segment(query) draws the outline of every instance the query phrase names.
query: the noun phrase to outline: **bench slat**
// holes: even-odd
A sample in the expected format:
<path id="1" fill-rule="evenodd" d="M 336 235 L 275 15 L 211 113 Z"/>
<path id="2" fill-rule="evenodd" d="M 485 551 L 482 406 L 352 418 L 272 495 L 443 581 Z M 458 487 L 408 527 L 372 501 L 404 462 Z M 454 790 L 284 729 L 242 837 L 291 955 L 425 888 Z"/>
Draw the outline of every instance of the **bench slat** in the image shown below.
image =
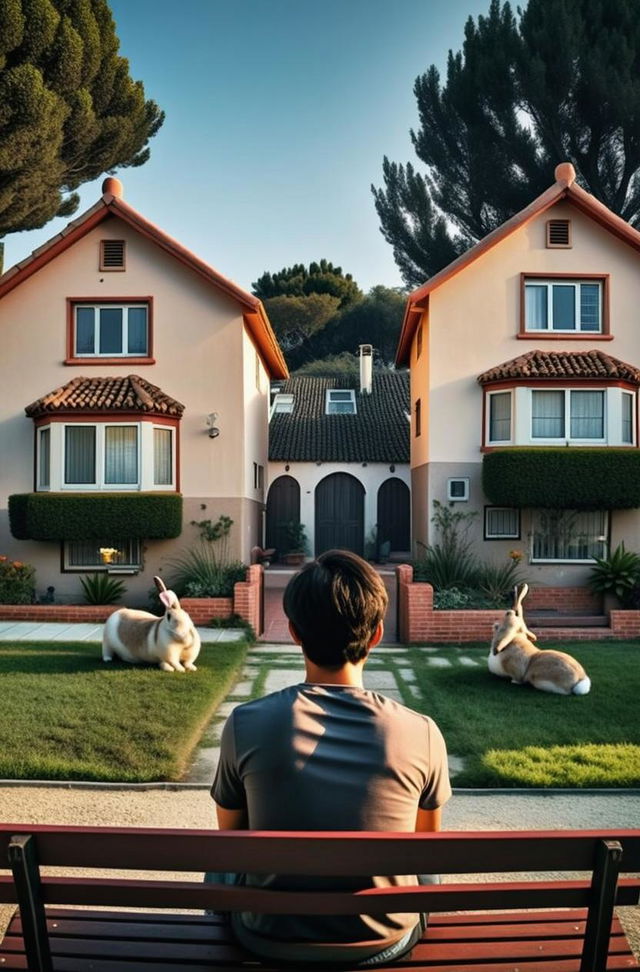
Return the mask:
<path id="1" fill-rule="evenodd" d="M 465 873 L 470 872 L 591 870 L 596 844 L 604 839 L 624 842 L 623 870 L 640 871 L 640 835 L 638 831 L 530 832 L 443 832 L 432 834 L 244 832 L 159 830 L 150 828 L 82 828 L 0 824 L 0 859 L 6 859 L 6 848 L 13 834 L 35 834 L 40 865 L 187 871 L 229 871 L 339 876 L 359 873 L 364 857 L 375 856 L 377 873 Z"/>

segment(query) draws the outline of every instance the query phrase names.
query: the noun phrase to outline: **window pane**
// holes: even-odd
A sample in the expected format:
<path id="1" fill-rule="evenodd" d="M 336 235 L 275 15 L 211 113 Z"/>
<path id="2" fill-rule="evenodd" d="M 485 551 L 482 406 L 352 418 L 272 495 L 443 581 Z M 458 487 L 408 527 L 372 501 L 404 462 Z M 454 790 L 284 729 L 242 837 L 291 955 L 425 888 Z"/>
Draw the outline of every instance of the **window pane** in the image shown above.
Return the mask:
<path id="1" fill-rule="evenodd" d="M 532 438 L 564 438 L 565 434 L 564 403 L 564 391 L 532 391 Z"/>
<path id="2" fill-rule="evenodd" d="M 147 354 L 147 309 L 144 307 L 130 307 L 128 311 L 128 354 Z"/>
<path id="3" fill-rule="evenodd" d="M 633 395 L 626 393 L 622 393 L 622 442 L 627 443 L 633 443 Z"/>
<path id="4" fill-rule="evenodd" d="M 141 565 L 140 541 L 136 539 L 132 540 L 115 540 L 111 539 L 103 541 L 69 541 L 65 543 L 65 567 L 70 568 L 105 568 L 119 566 L 137 567 Z M 111 557 L 110 562 L 106 563 L 99 551 L 101 547 L 105 549 L 116 549 L 116 553 Z"/>
<path id="5" fill-rule="evenodd" d="M 351 401 L 352 397 L 352 393 L 349 391 L 330 391 L 329 394 L 331 400 L 336 402 L 341 401 Z"/>
<path id="6" fill-rule="evenodd" d="M 172 485 L 172 431 L 169 429 L 162 429 L 154 428 L 154 485 Z"/>
<path id="7" fill-rule="evenodd" d="M 576 325 L 575 320 L 575 301 L 576 289 L 575 285 L 553 285 L 552 289 L 553 299 L 553 329 L 558 330 L 574 330 Z"/>
<path id="8" fill-rule="evenodd" d="M 118 307 L 100 309 L 100 327 L 99 348 L 101 354 L 121 354 L 123 349 L 122 336 L 122 323 L 123 309 Z"/>
<path id="9" fill-rule="evenodd" d="M 95 309 L 92 307 L 78 307 L 76 310 L 76 354 L 95 354 Z"/>
<path id="10" fill-rule="evenodd" d="M 39 436 L 39 444 L 40 448 L 39 457 L 39 485 L 41 488 L 50 486 L 50 429 L 47 428 L 40 431 Z"/>
<path id="11" fill-rule="evenodd" d="M 138 465 L 137 428 L 130 426 L 107 426 L 105 430 L 105 484 L 138 484 Z"/>
<path id="12" fill-rule="evenodd" d="M 486 508 L 485 529 L 486 538 L 518 538 L 519 534 L 519 511 L 516 509 L 502 508 Z"/>
<path id="13" fill-rule="evenodd" d="M 96 484 L 95 472 L 96 447 L 95 442 L 95 426 L 67 426 L 65 430 L 65 484 Z"/>
<path id="14" fill-rule="evenodd" d="M 590 560 L 604 555 L 607 529 L 607 511 L 583 512 L 567 510 L 540 510 L 533 513 L 533 539 L 532 560 Z"/>
<path id="15" fill-rule="evenodd" d="M 604 439 L 604 391 L 572 391 L 570 402 L 571 413 L 570 426 L 570 438 L 575 439 Z"/>
<path id="16" fill-rule="evenodd" d="M 542 330 L 546 329 L 548 325 L 547 312 L 547 285 L 527 285 L 525 288 L 525 325 L 528 330 Z"/>
<path id="17" fill-rule="evenodd" d="M 600 331 L 600 286 L 597 284 L 588 284 L 582 283 L 580 289 L 580 328 L 584 331 L 596 332 Z"/>
<path id="18" fill-rule="evenodd" d="M 490 426 L 489 435 L 490 441 L 509 441 L 511 437 L 511 392 L 505 392 L 503 393 L 497 393 L 490 396 Z"/>

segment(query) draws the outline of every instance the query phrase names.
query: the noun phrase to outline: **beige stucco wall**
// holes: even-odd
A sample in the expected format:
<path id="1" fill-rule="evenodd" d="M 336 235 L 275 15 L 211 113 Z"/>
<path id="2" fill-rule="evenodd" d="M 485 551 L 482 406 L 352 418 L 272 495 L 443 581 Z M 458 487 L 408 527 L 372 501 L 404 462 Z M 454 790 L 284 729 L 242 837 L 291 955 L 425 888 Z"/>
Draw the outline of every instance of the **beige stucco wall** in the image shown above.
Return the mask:
<path id="1" fill-rule="evenodd" d="M 412 436 L 412 461 L 415 490 L 419 475 L 422 496 L 446 502 L 446 480 L 451 477 L 470 476 L 470 502 L 460 506 L 481 511 L 486 502 L 480 484 L 482 457 L 482 389 L 476 377 L 490 368 L 533 350 L 550 352 L 598 349 L 633 365 L 640 366 L 640 340 L 637 323 L 637 309 L 640 304 L 640 258 L 637 252 L 566 202 L 561 202 L 505 239 L 429 295 L 428 327 L 426 317 L 421 360 L 416 360 L 416 338 L 412 347 L 412 404 L 419 394 L 430 399 L 427 416 L 423 405 L 423 423 L 428 422 L 428 449 Z M 599 341 L 586 334 L 583 340 L 546 339 L 541 335 L 526 340 L 518 339 L 520 323 L 520 275 L 524 273 L 558 273 L 579 277 L 584 274 L 609 274 L 611 341 Z M 611 518 L 611 547 L 624 538 L 629 548 L 640 549 L 640 518 L 635 511 L 616 511 Z M 571 585 L 582 581 L 589 568 L 568 564 L 530 566 L 542 583 Z M 552 219 L 571 219 L 573 238 L 572 249 L 548 249 L 545 244 L 546 221 Z M 484 557 L 498 559 L 515 545 L 513 541 L 482 542 L 482 515 L 475 536 Z M 422 499 L 414 501 L 414 539 L 426 534 L 434 540 L 429 511 L 422 510 Z M 522 547 L 528 545 L 528 519 L 524 512 Z"/>
<path id="2" fill-rule="evenodd" d="M 216 518 L 218 511 L 234 517 L 233 554 L 248 562 L 250 548 L 259 538 L 259 496 L 253 488 L 252 462 L 267 465 L 267 433 L 268 383 L 264 366 L 260 364 L 260 389 L 256 388 L 254 347 L 244 328 L 241 306 L 144 237 L 114 218 L 106 221 L 0 300 L 0 331 L 4 343 L 0 363 L 0 527 L 0 552 L 36 564 L 39 590 L 52 583 L 62 595 L 71 587 L 80 588 L 76 576 L 59 574 L 60 552 L 58 544 L 17 542 L 9 536 L 6 511 L 8 494 L 33 490 L 33 422 L 24 415 L 24 406 L 78 376 L 101 377 L 137 374 L 186 406 L 180 425 L 180 487 L 185 499 L 185 527 L 191 519 Z M 63 363 L 66 356 L 67 298 L 115 297 L 132 298 L 153 297 L 153 365 L 107 364 L 68 366 Z M 126 240 L 126 272 L 98 271 L 99 240 L 109 238 Z M 128 589 L 147 589 L 152 575 L 168 551 L 181 546 L 180 540 L 147 545 L 144 576 L 127 579 Z M 220 436 L 208 438 L 205 415 L 217 411 Z M 207 512 L 192 509 L 205 503 Z"/>

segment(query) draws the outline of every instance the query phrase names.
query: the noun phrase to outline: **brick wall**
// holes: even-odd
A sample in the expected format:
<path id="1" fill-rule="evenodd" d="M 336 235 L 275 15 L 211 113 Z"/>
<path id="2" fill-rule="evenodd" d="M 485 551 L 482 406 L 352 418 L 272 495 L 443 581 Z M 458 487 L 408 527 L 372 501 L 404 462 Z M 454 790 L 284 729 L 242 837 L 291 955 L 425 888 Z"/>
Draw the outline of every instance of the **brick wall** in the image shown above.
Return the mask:
<path id="1" fill-rule="evenodd" d="M 48 604 L 46 605 L 0 605 L 0 621 L 11 621 L 60 622 L 103 623 L 112 613 L 118 609 L 118 605 L 64 605 Z"/>
<path id="2" fill-rule="evenodd" d="M 245 581 L 236 583 L 234 589 L 234 612 L 252 625 L 257 636 L 263 632 L 263 620 L 261 616 L 263 577 L 264 570 L 262 565 L 255 564 L 248 567 Z"/>
<path id="3" fill-rule="evenodd" d="M 433 610 L 433 588 L 429 583 L 413 582 L 413 568 L 408 565 L 400 565 L 395 569 L 398 585 L 398 638 L 403 643 L 459 643 L 479 641 L 490 642 L 494 623 L 503 616 L 503 610 Z M 640 611 L 614 610 L 610 612 L 610 626 L 606 628 L 537 628 L 538 641 L 553 640 L 599 640 L 608 638 L 627 639 L 640 636 Z M 601 608 L 601 602 L 585 588 L 531 588 L 526 602 L 529 608 L 593 613 Z"/>
<path id="4" fill-rule="evenodd" d="M 233 597 L 205 598 L 188 598 L 184 597 L 180 599 L 181 606 L 187 611 L 195 625 L 204 625 L 215 618 L 223 618 L 231 616 L 234 613 L 233 608 Z"/>

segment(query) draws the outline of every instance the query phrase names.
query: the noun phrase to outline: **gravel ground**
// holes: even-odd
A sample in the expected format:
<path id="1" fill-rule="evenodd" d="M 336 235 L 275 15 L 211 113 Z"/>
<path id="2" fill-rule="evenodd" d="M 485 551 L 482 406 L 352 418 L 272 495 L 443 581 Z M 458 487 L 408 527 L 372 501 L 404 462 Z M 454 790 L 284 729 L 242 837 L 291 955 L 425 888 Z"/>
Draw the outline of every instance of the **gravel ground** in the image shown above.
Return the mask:
<path id="1" fill-rule="evenodd" d="M 84 826 L 101 826 L 206 828 L 217 826 L 214 807 L 206 788 L 145 789 L 141 788 L 118 789 L 87 787 L 0 785 L 0 804 L 5 822 L 64 824 Z M 520 793 L 492 791 L 456 791 L 444 811 L 443 827 L 452 830 L 585 829 L 640 828 L 640 794 L 631 792 L 567 793 Z M 640 959 L 640 907 L 620 909 L 619 913 L 637 957 Z M 4 930 L 13 909 L 0 907 L 0 935 Z"/>

